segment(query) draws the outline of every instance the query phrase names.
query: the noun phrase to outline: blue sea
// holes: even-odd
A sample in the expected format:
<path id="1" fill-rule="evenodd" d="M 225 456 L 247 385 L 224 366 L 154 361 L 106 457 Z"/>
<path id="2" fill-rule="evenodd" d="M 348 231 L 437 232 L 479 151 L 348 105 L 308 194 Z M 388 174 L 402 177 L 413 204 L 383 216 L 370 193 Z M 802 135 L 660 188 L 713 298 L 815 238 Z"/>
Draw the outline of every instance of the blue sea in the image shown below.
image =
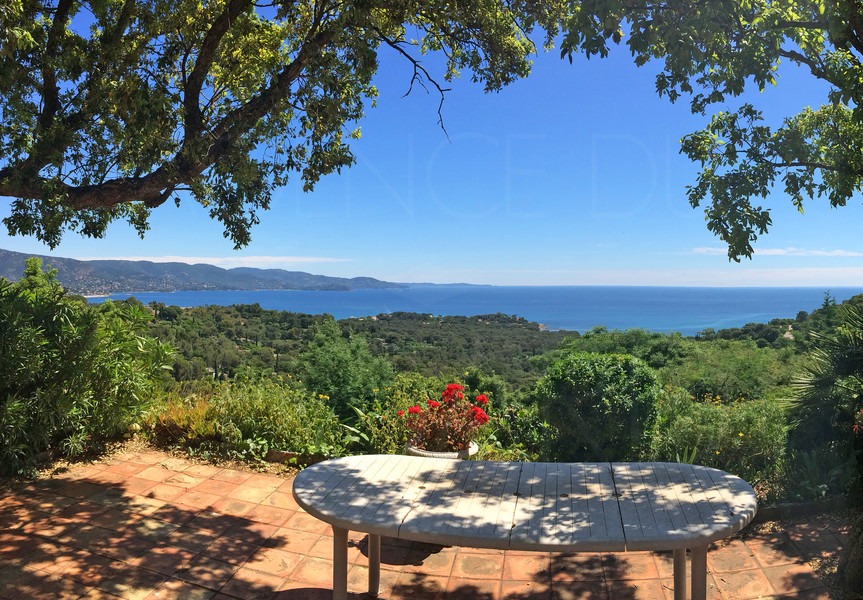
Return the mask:
<path id="1" fill-rule="evenodd" d="M 754 322 L 767 322 L 774 318 L 794 318 L 800 310 L 809 312 L 821 306 L 826 291 L 839 302 L 862 292 L 863 288 L 750 288 L 588 286 L 520 287 L 513 286 L 425 285 L 401 289 L 348 291 L 192 291 L 188 292 L 113 294 L 109 298 L 118 299 L 134 296 L 145 304 L 154 301 L 183 307 L 258 303 L 262 308 L 314 314 L 328 313 L 336 318 L 363 317 L 399 311 L 444 315 L 473 315 L 499 313 L 520 316 L 555 330 L 587 331 L 597 325 L 614 329 L 640 328 L 660 332 L 676 331 L 686 335 L 693 335 L 707 328 L 717 329 L 735 327 Z M 107 298 L 92 298 L 92 302 L 101 302 Z"/>

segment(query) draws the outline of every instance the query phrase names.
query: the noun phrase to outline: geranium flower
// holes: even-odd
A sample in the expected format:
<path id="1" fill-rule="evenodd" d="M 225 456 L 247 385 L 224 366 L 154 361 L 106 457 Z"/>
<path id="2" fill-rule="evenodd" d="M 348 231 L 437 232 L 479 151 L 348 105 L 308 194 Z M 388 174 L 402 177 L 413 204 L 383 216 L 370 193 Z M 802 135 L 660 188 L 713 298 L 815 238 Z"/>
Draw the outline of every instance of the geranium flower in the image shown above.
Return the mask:
<path id="1" fill-rule="evenodd" d="M 464 397 L 464 386 L 455 383 L 447 385 L 441 396 L 442 402 L 426 399 L 427 411 L 417 405 L 409 408 L 404 422 L 408 430 L 408 443 L 417 448 L 438 452 L 457 451 L 468 447 L 475 431 L 489 420 L 488 414 L 480 406 L 476 406 Z M 487 395 L 481 394 L 475 397 L 475 402 L 484 406 L 488 405 Z"/>

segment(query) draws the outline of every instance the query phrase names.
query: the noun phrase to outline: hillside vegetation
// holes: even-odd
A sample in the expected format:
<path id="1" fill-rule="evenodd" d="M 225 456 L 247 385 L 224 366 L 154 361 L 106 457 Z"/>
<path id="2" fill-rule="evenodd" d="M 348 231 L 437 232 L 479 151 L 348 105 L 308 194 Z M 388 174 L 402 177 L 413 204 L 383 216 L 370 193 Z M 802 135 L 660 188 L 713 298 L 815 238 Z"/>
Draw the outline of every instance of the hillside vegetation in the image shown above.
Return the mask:
<path id="1" fill-rule="evenodd" d="M 4 471 L 25 473 L 41 452 L 77 455 L 97 451 L 106 438 L 139 429 L 155 441 L 205 457 L 226 456 L 258 461 L 270 450 L 289 451 L 303 457 L 365 452 L 402 453 L 408 435 L 400 413 L 427 410 L 450 384 L 462 385 L 466 397 L 482 396 L 489 418 L 474 435 L 482 458 L 526 460 L 658 460 L 695 462 L 728 470 L 750 481 L 763 499 L 819 498 L 828 494 L 859 491 L 863 449 L 863 424 L 858 361 L 851 360 L 858 337 L 863 338 L 862 295 L 838 305 L 827 295 L 821 308 L 793 319 L 685 336 L 640 330 L 612 331 L 599 327 L 585 333 L 546 330 L 522 317 L 501 314 L 449 317 L 399 313 L 336 321 L 330 316 L 266 310 L 257 305 L 187 308 L 129 300 L 92 307 L 63 291 L 52 272 L 44 273 L 34 258 L 20 282 L 0 286 L 0 312 L 7 335 L 3 339 L 4 392 L 0 423 Z"/>

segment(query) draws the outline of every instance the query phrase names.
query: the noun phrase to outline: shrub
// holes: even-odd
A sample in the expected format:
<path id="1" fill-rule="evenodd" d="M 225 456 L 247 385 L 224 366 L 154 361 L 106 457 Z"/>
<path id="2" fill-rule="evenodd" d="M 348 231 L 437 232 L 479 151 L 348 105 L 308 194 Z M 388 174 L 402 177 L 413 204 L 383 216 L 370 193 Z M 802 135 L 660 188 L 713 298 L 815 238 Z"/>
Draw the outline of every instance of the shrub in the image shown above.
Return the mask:
<path id="1" fill-rule="evenodd" d="M 784 466 L 787 431 L 784 411 L 779 402 L 767 400 L 735 400 L 727 403 L 715 398 L 705 402 L 693 399 L 687 391 L 677 388 L 668 388 L 658 406 L 658 413 L 651 437 L 650 450 L 644 455 L 648 460 L 671 461 L 695 450 L 694 462 L 724 470 L 739 476 L 754 485 L 770 486 L 770 493 L 780 493 L 783 486 L 777 479 Z"/>
<path id="2" fill-rule="evenodd" d="M 645 432 L 651 429 L 660 392 L 655 372 L 642 361 L 629 355 L 577 352 L 564 357 L 550 367 L 546 376 L 536 385 L 535 397 L 542 417 L 557 429 L 549 453 L 553 459 L 570 461 L 589 460 L 627 460 L 637 457 L 645 441 Z"/>
<path id="3" fill-rule="evenodd" d="M 365 408 L 358 410 L 355 428 L 358 435 L 357 441 L 362 441 L 363 450 L 371 453 L 398 454 L 403 452 L 407 441 L 408 432 L 401 418 L 397 416 L 398 411 L 406 411 L 419 400 L 434 397 L 443 385 L 442 381 L 415 373 L 399 373 L 390 386 L 374 390 L 372 399 Z"/>
<path id="4" fill-rule="evenodd" d="M 348 338 L 343 337 L 338 325 L 333 320 L 326 320 L 317 327 L 314 338 L 307 349 L 299 356 L 299 366 L 303 380 L 308 389 L 327 397 L 328 403 L 340 417 L 352 417 L 353 411 L 350 407 L 364 407 L 372 401 L 372 390 L 386 387 L 392 379 L 393 375 L 392 367 L 386 358 L 373 356 L 365 339 L 359 336 Z"/>
<path id="5" fill-rule="evenodd" d="M 342 433 L 336 416 L 321 397 L 316 397 L 300 386 L 288 383 L 278 376 L 273 379 L 266 379 L 226 382 L 189 394 L 184 394 L 182 389 L 168 393 L 154 409 L 148 419 L 157 441 L 163 444 L 178 445 L 208 457 L 212 455 L 246 458 L 263 458 L 269 449 L 327 456 L 338 456 L 344 452 Z"/>
<path id="6" fill-rule="evenodd" d="M 536 404 L 527 406 L 511 406 L 496 412 L 491 417 L 488 437 L 477 440 L 480 446 L 479 459 L 536 461 L 544 459 L 552 441 L 555 430 L 547 421 L 543 420 Z"/>
<path id="7" fill-rule="evenodd" d="M 695 399 L 704 401 L 718 396 L 723 399 L 744 398 L 748 400 L 781 396 L 787 392 L 792 380 L 797 360 L 792 349 L 777 350 L 772 348 L 761 348 L 753 341 L 723 340 L 707 341 L 687 341 L 682 345 L 683 353 L 662 370 L 663 383 L 687 389 Z"/>
<path id="8" fill-rule="evenodd" d="M 33 468 L 33 456 L 48 449 L 72 456 L 100 449 L 105 442 L 124 432 L 144 408 L 147 400 L 170 356 L 170 348 L 142 335 L 146 328 L 146 315 L 138 306 L 107 303 L 98 307 L 90 306 L 68 296 L 56 280 L 56 270 L 42 271 L 40 259 L 34 257 L 27 260 L 24 277 L 13 285 L 0 278 L 0 448 L 0 471 L 21 474 Z"/>

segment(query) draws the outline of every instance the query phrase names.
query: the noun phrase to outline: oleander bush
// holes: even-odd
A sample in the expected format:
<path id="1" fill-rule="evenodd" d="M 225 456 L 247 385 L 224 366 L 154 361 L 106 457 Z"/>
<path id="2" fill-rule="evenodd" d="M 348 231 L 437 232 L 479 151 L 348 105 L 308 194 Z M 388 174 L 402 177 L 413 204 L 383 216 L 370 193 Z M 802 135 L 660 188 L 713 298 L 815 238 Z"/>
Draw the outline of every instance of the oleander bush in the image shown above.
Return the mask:
<path id="1" fill-rule="evenodd" d="M 139 306 L 109 303 L 91 307 L 83 299 L 67 295 L 57 281 L 55 270 L 42 271 L 42 261 L 35 257 L 27 260 L 24 278 L 12 284 L 0 277 L 0 432 L 0 471 L 23 475 L 34 468 L 34 457 L 46 451 L 67 456 L 75 456 L 100 450 L 107 441 L 118 438 L 137 420 L 159 383 L 171 356 L 170 348 L 145 335 L 147 315 Z"/>
<path id="2" fill-rule="evenodd" d="M 658 405 L 656 420 L 651 432 L 650 447 L 643 457 L 648 460 L 675 461 L 680 457 L 694 455 L 692 462 L 721 469 L 737 475 L 752 484 L 763 488 L 762 492 L 775 495 L 783 493 L 786 484 L 781 481 L 787 465 L 786 456 L 787 429 L 785 410 L 780 402 L 772 400 L 752 400 L 708 398 L 702 401 L 691 396 L 688 390 L 668 387 Z"/>
<path id="3" fill-rule="evenodd" d="M 314 395 L 302 386 L 286 380 L 280 376 L 198 385 L 191 389 L 183 386 L 166 393 L 146 418 L 155 441 L 161 445 L 181 447 L 205 458 L 221 457 L 262 459 L 270 449 L 309 455 L 338 456 L 345 452 L 344 435 L 337 418 L 323 396 Z"/>

